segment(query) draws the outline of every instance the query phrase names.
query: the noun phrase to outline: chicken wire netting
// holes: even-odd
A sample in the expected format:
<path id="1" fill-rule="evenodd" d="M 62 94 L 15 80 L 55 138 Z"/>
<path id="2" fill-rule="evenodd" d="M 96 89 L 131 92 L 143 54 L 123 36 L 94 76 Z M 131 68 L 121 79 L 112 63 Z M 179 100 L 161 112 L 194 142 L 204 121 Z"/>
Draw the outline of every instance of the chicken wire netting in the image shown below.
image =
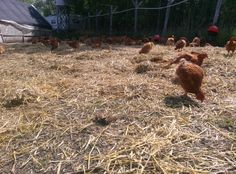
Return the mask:
<path id="1" fill-rule="evenodd" d="M 143 35 L 162 34 L 165 20 L 166 12 L 166 4 L 163 0 L 158 4 L 152 4 L 153 6 L 146 7 L 140 6 L 137 12 L 137 22 L 136 33 L 135 30 L 135 9 L 132 5 L 124 9 L 118 9 L 113 12 L 112 19 L 112 27 L 110 21 L 110 15 L 109 10 L 98 15 L 94 12 L 87 15 L 83 16 L 80 22 L 80 27 L 78 28 L 81 33 L 88 33 L 92 35 L 109 35 L 112 29 L 111 35 Z M 193 37 L 198 34 L 207 35 L 206 30 L 211 21 L 214 11 L 210 10 L 207 6 L 203 8 L 201 7 L 204 2 L 202 0 L 198 3 L 193 3 L 187 2 L 170 7 L 170 13 L 167 28 L 167 34 L 186 35 Z M 198 16 L 200 8 L 201 12 L 208 15 L 210 17 L 203 20 L 202 16 Z"/>

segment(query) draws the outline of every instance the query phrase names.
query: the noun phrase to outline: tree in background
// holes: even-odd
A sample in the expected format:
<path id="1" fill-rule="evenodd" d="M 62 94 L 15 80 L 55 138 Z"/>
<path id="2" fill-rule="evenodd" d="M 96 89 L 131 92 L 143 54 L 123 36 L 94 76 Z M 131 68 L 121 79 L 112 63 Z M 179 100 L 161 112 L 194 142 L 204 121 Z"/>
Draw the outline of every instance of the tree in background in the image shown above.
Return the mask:
<path id="1" fill-rule="evenodd" d="M 207 29 L 210 24 L 214 23 L 218 24 L 220 31 L 220 39 L 225 41 L 226 37 L 233 34 L 236 34 L 236 0 L 189 0 L 181 4 L 167 9 L 155 10 L 138 10 L 138 16 L 137 33 L 141 35 L 151 35 L 158 32 L 167 35 L 173 34 L 177 36 L 186 36 L 191 38 L 199 32 L 199 35 L 204 37 L 207 33 Z M 85 17 L 83 24 L 85 25 L 84 30 L 88 32 L 88 13 L 91 15 L 95 15 L 97 11 L 101 11 L 102 14 L 109 13 L 109 9 L 107 5 L 113 5 L 113 7 L 117 7 L 117 11 L 133 8 L 132 0 L 67 0 L 71 14 L 76 14 Z M 113 15 L 113 34 L 128 35 L 133 34 L 134 22 L 134 11 L 129 11 L 127 12 Z M 96 34 L 100 35 L 109 33 L 109 16 L 98 17 L 98 23 L 94 18 L 90 18 L 90 33 L 95 33 L 96 28 L 100 28 Z M 43 15 L 47 16 L 55 13 L 55 7 L 54 0 L 21 0 L 25 2 L 31 3 L 42 12 Z M 159 7 L 178 3 L 184 0 L 138 0 L 143 2 L 142 3 L 141 7 Z M 98 27 L 95 26 L 96 22 Z"/>
<path id="2" fill-rule="evenodd" d="M 29 4 L 32 4 L 36 1 L 34 0 L 19 0 L 21 1 Z"/>
<path id="3" fill-rule="evenodd" d="M 55 0 L 20 0 L 26 3 L 34 5 L 44 16 L 48 16 L 54 14 L 55 14 Z"/>

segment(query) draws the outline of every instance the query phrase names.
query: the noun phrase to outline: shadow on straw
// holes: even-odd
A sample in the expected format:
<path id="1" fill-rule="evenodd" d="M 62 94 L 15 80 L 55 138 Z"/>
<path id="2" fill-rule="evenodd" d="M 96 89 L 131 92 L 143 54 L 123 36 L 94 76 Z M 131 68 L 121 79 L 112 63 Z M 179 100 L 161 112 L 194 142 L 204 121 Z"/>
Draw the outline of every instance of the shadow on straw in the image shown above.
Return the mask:
<path id="1" fill-rule="evenodd" d="M 190 98 L 191 97 L 185 96 L 167 96 L 166 98 L 165 96 L 164 102 L 167 107 L 176 108 L 181 108 L 182 106 L 191 107 L 189 106 L 194 107 L 199 107 L 200 105 L 195 101 Z"/>

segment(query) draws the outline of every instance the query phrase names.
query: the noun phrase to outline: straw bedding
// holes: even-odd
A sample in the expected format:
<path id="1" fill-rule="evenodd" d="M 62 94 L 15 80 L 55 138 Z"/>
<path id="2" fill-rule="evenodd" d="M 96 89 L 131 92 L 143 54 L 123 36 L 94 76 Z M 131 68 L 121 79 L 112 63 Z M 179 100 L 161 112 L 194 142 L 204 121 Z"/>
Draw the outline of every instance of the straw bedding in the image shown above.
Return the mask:
<path id="1" fill-rule="evenodd" d="M 25 44 L 12 44 L 7 46 L 7 51 L 1 55 L 0 72 L 0 173 L 24 174 L 29 173 L 82 173 L 123 173 L 164 173 L 236 173 L 236 55 L 228 57 L 224 48 L 215 47 L 195 48 L 185 48 L 185 51 L 207 51 L 209 58 L 204 61 L 203 67 L 205 72 L 203 87 L 207 100 L 201 104 L 192 94 L 187 98 L 182 96 L 183 92 L 182 88 L 177 84 L 172 83 L 176 68 L 175 64 L 169 69 L 163 68 L 169 60 L 177 54 L 173 47 L 157 46 L 147 55 L 138 55 L 139 47 L 113 46 L 109 49 L 91 49 L 85 45 L 81 46 L 80 50 L 74 51 L 64 45 L 52 53 L 45 47 L 39 44 L 35 45 Z"/>

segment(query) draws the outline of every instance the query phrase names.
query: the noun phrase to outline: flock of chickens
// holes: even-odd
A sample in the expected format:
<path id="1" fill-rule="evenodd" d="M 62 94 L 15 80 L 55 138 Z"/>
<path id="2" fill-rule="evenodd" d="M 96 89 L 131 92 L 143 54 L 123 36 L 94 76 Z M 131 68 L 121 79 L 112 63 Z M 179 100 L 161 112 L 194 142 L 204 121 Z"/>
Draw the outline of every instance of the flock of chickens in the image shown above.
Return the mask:
<path id="1" fill-rule="evenodd" d="M 177 57 L 170 61 L 170 63 L 166 66 L 164 67 L 168 67 L 173 64 L 177 64 L 178 63 L 179 65 L 176 70 L 177 79 L 184 90 L 185 92 L 185 96 L 187 96 L 187 93 L 192 93 L 196 95 L 196 98 L 202 102 L 204 101 L 205 97 L 204 93 L 201 88 L 204 75 L 204 71 L 202 67 L 201 66 L 203 62 L 204 59 L 208 57 L 207 53 L 203 52 L 195 52 L 193 51 L 190 53 L 185 52 L 178 55 Z M 175 45 L 175 50 L 181 50 L 186 46 L 188 45 L 194 47 L 200 46 L 200 42 L 201 42 L 200 38 L 196 37 L 195 37 L 191 43 L 188 43 L 188 40 L 184 37 L 180 38 L 175 44 L 175 41 L 174 36 L 167 38 L 166 45 L 173 46 Z M 229 41 L 226 43 L 225 47 L 228 52 L 229 55 L 232 51 L 232 55 L 233 54 L 236 48 L 236 37 L 231 37 Z M 138 53 L 146 53 L 150 52 L 153 47 L 154 44 L 151 42 L 147 42 Z M 206 45 L 211 45 L 207 43 Z"/>
<path id="2" fill-rule="evenodd" d="M 204 93 L 201 88 L 204 75 L 204 71 L 201 66 L 204 59 L 208 57 L 207 53 L 203 52 L 195 52 L 193 51 L 189 53 L 185 52 L 178 54 L 178 56 L 169 62 L 165 67 L 167 68 L 174 64 L 179 64 L 176 70 L 177 79 L 184 90 L 186 96 L 188 92 L 196 95 L 196 98 L 202 102 L 204 101 L 205 97 Z M 114 44 L 137 45 L 144 45 L 139 52 L 139 54 L 146 54 L 150 52 L 155 45 L 156 42 L 155 38 L 145 38 L 141 40 L 136 40 L 126 36 L 114 37 L 109 37 L 105 38 L 97 37 L 90 38 L 86 37 L 82 37 L 78 40 L 62 41 L 57 38 L 43 37 L 32 38 L 32 44 L 41 43 L 46 46 L 50 48 L 52 51 L 58 48 L 61 43 L 64 42 L 69 46 L 74 49 L 78 49 L 81 42 L 93 48 L 101 48 L 102 44 L 107 44 L 111 49 L 110 45 Z M 181 51 L 186 46 L 196 47 L 200 46 L 201 42 L 200 38 L 195 37 L 191 43 L 189 43 L 188 38 L 184 37 L 179 38 L 179 40 L 175 42 L 175 38 L 173 35 L 165 40 L 165 45 L 171 46 L 175 46 L 175 50 Z M 229 54 L 233 54 L 236 49 L 236 37 L 231 37 L 227 43 L 226 43 L 225 47 Z M 5 46 L 2 44 L 0 44 L 0 55 L 5 51 Z M 210 46 L 210 44 L 206 43 L 205 46 Z M 158 42 L 161 40 L 156 41 Z"/>

